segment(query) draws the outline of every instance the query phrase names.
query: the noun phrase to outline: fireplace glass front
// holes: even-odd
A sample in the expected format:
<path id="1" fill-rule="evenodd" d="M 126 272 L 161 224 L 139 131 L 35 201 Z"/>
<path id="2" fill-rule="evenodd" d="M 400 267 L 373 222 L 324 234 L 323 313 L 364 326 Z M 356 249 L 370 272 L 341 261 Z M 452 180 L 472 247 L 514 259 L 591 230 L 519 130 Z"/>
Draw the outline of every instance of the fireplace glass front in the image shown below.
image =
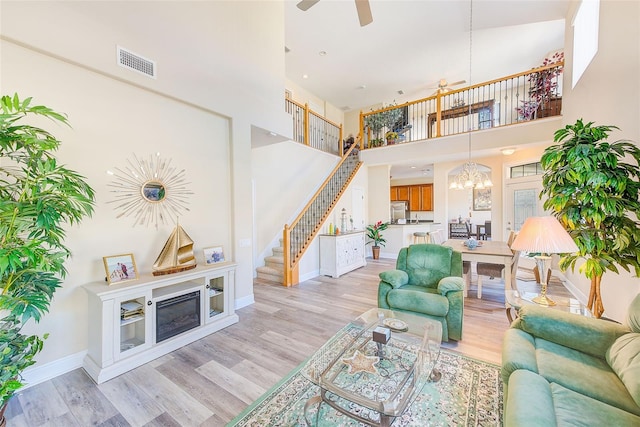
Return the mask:
<path id="1" fill-rule="evenodd" d="M 160 301 L 156 303 L 156 343 L 157 343 L 189 330 L 197 327 L 201 324 L 200 301 L 200 291 L 195 291 L 190 293 Z"/>

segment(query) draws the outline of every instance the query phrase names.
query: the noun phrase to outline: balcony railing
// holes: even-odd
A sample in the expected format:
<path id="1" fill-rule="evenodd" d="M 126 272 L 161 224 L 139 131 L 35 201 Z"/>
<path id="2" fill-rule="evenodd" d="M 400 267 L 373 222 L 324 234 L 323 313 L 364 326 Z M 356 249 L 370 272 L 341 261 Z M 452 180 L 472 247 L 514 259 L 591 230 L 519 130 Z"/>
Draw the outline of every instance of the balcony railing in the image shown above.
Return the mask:
<path id="1" fill-rule="evenodd" d="M 360 131 L 363 149 L 414 141 L 521 123 L 527 121 L 561 114 L 563 61 L 502 78 L 468 87 L 443 93 L 438 93 L 430 97 L 360 114 Z"/>
<path id="2" fill-rule="evenodd" d="M 308 104 L 303 105 L 287 98 L 285 101 L 285 108 L 287 113 L 291 114 L 293 122 L 293 140 L 326 152 L 342 156 L 342 126 L 334 123 L 324 118 L 320 114 L 309 109 Z"/>

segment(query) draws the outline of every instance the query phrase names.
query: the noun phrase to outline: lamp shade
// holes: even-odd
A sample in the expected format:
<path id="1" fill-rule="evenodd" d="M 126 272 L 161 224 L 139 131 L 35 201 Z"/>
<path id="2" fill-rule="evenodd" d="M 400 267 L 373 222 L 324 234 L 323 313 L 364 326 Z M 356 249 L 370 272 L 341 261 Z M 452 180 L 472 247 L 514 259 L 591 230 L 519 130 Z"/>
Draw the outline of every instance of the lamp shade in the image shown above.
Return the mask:
<path id="1" fill-rule="evenodd" d="M 578 251 L 578 248 L 572 238 L 555 217 L 551 216 L 543 217 L 530 217 L 526 219 L 516 238 L 513 242 L 511 248 L 513 250 L 532 252 L 537 252 L 545 254 L 569 253 Z"/>

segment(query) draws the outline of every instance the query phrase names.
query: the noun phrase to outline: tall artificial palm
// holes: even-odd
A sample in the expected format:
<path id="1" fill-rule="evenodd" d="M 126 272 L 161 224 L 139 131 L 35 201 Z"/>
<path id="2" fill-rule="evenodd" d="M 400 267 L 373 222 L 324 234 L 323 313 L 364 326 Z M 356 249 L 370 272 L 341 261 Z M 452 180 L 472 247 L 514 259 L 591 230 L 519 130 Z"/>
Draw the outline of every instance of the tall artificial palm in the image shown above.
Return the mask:
<path id="1" fill-rule="evenodd" d="M 578 270 L 591 280 L 588 307 L 596 317 L 601 317 L 604 311 L 600 288 L 602 276 L 607 270 L 618 273 L 620 267 L 627 271 L 634 269 L 636 276 L 640 275 L 640 231 L 638 219 L 640 215 L 640 168 L 640 149 L 630 141 L 622 140 L 611 143 L 606 141 L 609 132 L 618 128 L 614 126 L 593 126 L 593 121 L 585 124 L 581 119 L 574 124 L 556 131 L 554 137 L 555 145 L 548 147 L 542 156 L 541 163 L 544 170 L 542 196 L 547 195 L 543 208 L 551 211 L 569 232 L 580 250 L 574 254 L 566 254 L 561 258 L 560 266 L 563 270 L 570 266 L 573 270 L 579 258 L 585 260 Z"/>

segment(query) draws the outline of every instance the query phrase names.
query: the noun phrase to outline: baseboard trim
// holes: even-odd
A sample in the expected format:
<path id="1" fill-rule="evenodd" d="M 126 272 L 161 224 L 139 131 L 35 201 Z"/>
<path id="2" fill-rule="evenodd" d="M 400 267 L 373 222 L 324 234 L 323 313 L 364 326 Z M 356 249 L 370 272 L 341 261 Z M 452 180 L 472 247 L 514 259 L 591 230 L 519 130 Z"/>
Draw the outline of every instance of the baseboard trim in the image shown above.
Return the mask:
<path id="1" fill-rule="evenodd" d="M 88 351 L 85 350 L 80 352 L 67 356 L 45 364 L 37 364 L 27 369 L 23 373 L 23 378 L 25 385 L 21 390 L 34 386 L 79 368 L 82 368 L 83 360 Z"/>
<path id="2" fill-rule="evenodd" d="M 586 295 L 569 280 L 567 278 L 560 270 L 553 270 L 552 275 L 556 277 L 561 281 L 562 281 L 567 290 L 581 303 L 586 306 L 588 300 L 588 296 Z"/>
<path id="3" fill-rule="evenodd" d="M 302 282 L 313 279 L 319 276 L 320 276 L 320 272 L 319 269 L 311 272 L 309 272 L 299 277 L 299 281 Z"/>
<path id="4" fill-rule="evenodd" d="M 236 299 L 235 300 L 234 304 L 235 310 L 251 305 L 255 303 L 254 295 L 252 292 L 251 294 L 242 298 Z"/>

